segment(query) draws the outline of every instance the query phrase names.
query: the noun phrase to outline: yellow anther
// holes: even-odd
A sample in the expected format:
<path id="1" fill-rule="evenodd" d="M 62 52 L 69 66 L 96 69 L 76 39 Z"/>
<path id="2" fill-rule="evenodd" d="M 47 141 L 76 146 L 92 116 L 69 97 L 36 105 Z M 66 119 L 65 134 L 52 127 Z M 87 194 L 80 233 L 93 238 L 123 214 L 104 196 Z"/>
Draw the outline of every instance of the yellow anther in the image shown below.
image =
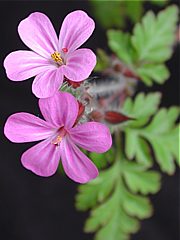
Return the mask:
<path id="1" fill-rule="evenodd" d="M 52 145 L 53 144 L 57 146 L 59 146 L 60 143 L 62 139 L 62 137 L 58 135 L 56 139 L 52 141 Z"/>
<path id="2" fill-rule="evenodd" d="M 63 64 L 63 59 L 61 57 L 60 53 L 56 51 L 52 54 L 51 53 L 51 58 L 56 62 L 62 64 Z"/>

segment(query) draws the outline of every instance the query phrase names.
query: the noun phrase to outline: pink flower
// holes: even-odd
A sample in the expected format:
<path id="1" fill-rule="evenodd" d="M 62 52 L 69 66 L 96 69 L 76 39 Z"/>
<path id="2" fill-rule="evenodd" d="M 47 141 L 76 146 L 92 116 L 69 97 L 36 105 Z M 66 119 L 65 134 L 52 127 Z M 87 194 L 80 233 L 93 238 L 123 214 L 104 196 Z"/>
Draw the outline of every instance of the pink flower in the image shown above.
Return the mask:
<path id="1" fill-rule="evenodd" d="M 101 153 L 106 151 L 111 147 L 112 141 L 109 129 L 101 123 L 91 122 L 75 125 L 78 114 L 79 106 L 77 100 L 70 94 L 57 92 L 53 97 L 39 100 L 39 106 L 42 114 L 45 120 L 43 120 L 29 113 L 15 113 L 8 118 L 4 128 L 4 132 L 7 138 L 13 142 L 19 143 L 43 140 L 41 142 L 24 152 L 21 158 L 23 166 L 38 175 L 43 176 L 50 176 L 56 172 L 60 159 L 67 175 L 76 182 L 85 183 L 97 177 L 98 171 L 96 167 L 87 156 L 82 153 L 76 145 L 90 151 Z"/>
<path id="2" fill-rule="evenodd" d="M 4 61 L 4 65 L 8 78 L 14 81 L 21 81 L 36 76 L 33 82 L 32 90 L 35 95 L 40 98 L 44 98 L 52 96 L 61 86 L 65 77 L 70 80 L 76 82 L 84 80 L 88 77 L 95 66 L 96 62 L 96 55 L 89 49 L 83 48 L 77 50 L 91 35 L 95 27 L 94 21 L 83 11 L 78 10 L 70 13 L 66 16 L 60 29 L 59 40 L 58 39 L 55 31 L 49 19 L 45 14 L 37 12 L 32 14 L 21 22 L 18 27 L 18 32 L 22 40 L 32 51 L 16 51 L 9 54 Z"/>

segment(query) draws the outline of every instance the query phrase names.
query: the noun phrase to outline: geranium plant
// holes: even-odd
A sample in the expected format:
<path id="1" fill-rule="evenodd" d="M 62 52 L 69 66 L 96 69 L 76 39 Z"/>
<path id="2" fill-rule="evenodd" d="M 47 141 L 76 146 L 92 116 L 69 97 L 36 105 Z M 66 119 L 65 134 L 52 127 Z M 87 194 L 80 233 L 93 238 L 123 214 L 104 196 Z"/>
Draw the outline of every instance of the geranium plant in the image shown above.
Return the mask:
<path id="1" fill-rule="evenodd" d="M 152 206 L 147 194 L 154 194 L 158 192 L 161 186 L 161 173 L 174 174 L 176 165 L 180 165 L 178 153 L 178 144 L 179 127 L 176 121 L 179 115 L 179 108 L 174 106 L 167 109 L 159 107 L 161 100 L 161 93 L 157 92 L 144 93 L 135 91 L 140 83 L 144 83 L 148 88 L 154 84 L 162 84 L 169 78 L 170 73 L 165 63 L 171 57 L 176 44 L 176 35 L 178 16 L 178 10 L 176 6 L 170 6 L 156 15 L 151 11 L 147 12 L 134 27 L 132 33 L 128 33 L 116 28 L 123 26 L 117 24 L 117 19 L 107 23 L 102 17 L 101 12 L 95 12 L 96 17 L 104 21 L 103 27 L 107 28 L 107 38 L 108 46 L 112 53 L 105 52 L 103 48 L 97 50 L 97 65 L 95 54 L 89 49 L 82 48 L 78 49 L 91 35 L 95 27 L 94 20 L 83 11 L 78 10 L 68 14 L 63 22 L 58 39 L 54 29 L 48 17 L 42 13 L 33 13 L 19 23 L 18 32 L 22 40 L 32 51 L 16 51 L 11 53 L 5 58 L 4 65 L 8 78 L 14 81 L 22 81 L 35 76 L 32 87 L 32 92 L 39 98 L 39 108 L 45 120 L 28 113 L 16 113 L 10 116 L 5 123 L 4 132 L 6 136 L 10 141 L 19 143 L 43 140 L 22 154 L 21 161 L 23 166 L 38 175 L 46 177 L 53 175 L 61 162 L 64 170 L 68 177 L 80 184 L 76 198 L 76 206 L 78 210 L 85 211 L 90 210 L 90 215 L 85 224 L 85 232 L 95 233 L 95 240 L 125 240 L 130 238 L 130 234 L 137 232 L 140 226 L 140 220 L 152 216 Z M 135 18 L 130 18 L 135 22 L 142 17 L 142 6 L 139 2 L 139 12 Z M 129 7 L 130 3 L 126 4 L 127 17 L 132 16 Z M 155 161 L 159 166 L 159 171 L 153 169 Z M 91 77 L 90 75 L 93 69 L 98 77 Z M 109 29 L 115 22 L 116 30 Z M 91 3 L 95 7 L 95 1 Z"/>

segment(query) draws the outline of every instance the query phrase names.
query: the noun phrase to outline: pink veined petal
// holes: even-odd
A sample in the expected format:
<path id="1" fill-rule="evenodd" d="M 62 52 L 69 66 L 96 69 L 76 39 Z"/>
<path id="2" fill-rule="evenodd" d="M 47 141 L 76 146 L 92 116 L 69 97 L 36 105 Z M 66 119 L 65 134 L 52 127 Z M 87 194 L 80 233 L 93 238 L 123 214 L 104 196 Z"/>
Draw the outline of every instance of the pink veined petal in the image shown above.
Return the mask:
<path id="1" fill-rule="evenodd" d="M 62 141 L 60 145 L 61 154 L 61 158 L 64 170 L 69 178 L 70 178 L 76 182 L 81 183 L 85 183 L 90 181 L 98 176 L 98 170 L 88 157 L 79 150 L 72 141 L 68 140 L 66 136 Z"/>
<path id="2" fill-rule="evenodd" d="M 63 82 L 64 76 L 61 70 L 61 68 L 60 68 L 53 70 L 49 70 L 40 74 L 36 76 L 35 80 L 33 81 L 32 88 L 33 93 L 39 98 L 45 98 L 53 96 L 55 93 L 61 86 Z"/>
<path id="3" fill-rule="evenodd" d="M 88 122 L 79 125 L 69 130 L 70 137 L 74 143 L 83 148 L 89 151 L 100 153 L 101 153 L 105 152 L 111 148 L 112 142 L 112 138 L 109 129 L 104 124 L 95 122 Z"/>
<path id="4" fill-rule="evenodd" d="M 84 11 L 78 10 L 70 13 L 66 16 L 62 24 L 59 36 L 59 49 L 66 48 L 67 48 L 69 53 L 73 51 L 83 44 L 91 35 L 94 30 L 95 26 L 93 19 L 88 16 Z"/>
<path id="5" fill-rule="evenodd" d="M 63 126 L 67 129 L 71 128 L 74 124 L 77 117 L 79 108 L 78 105 L 77 101 L 74 96 L 68 93 L 58 92 L 52 96 L 52 97 L 39 100 L 39 105 L 41 112 L 43 116 L 46 120 L 47 121 L 53 124 L 58 127 L 62 127 Z"/>
<path id="6" fill-rule="evenodd" d="M 21 51 L 16 51 L 11 53 L 5 58 L 4 63 L 4 67 L 5 67 L 8 78 L 14 81 L 20 81 L 25 80 L 45 71 L 49 69 L 56 69 L 56 67 L 51 64 L 50 61 L 46 59 L 31 51 L 23 51 L 19 50 Z"/>
<path id="7" fill-rule="evenodd" d="M 4 132 L 5 135 L 10 141 L 19 143 L 24 142 L 38 141 L 44 139 L 48 138 L 50 136 L 55 133 L 55 128 L 52 124 L 48 123 L 41 119 L 31 114 L 22 112 L 20 113 L 16 113 L 10 116 L 5 123 Z"/>
<path id="8" fill-rule="evenodd" d="M 96 57 L 94 53 L 89 49 L 79 49 L 70 54 L 68 56 L 66 64 L 62 66 L 64 75 L 70 80 L 78 82 L 84 80 L 89 77 L 96 64 Z"/>
<path id="9" fill-rule="evenodd" d="M 21 158 L 21 161 L 24 167 L 36 174 L 40 176 L 47 177 L 53 175 L 56 171 L 57 170 L 60 158 L 60 150 L 55 145 L 51 143 L 49 139 L 47 139 L 37 144 L 31 148 L 24 152 Z"/>
<path id="10" fill-rule="evenodd" d="M 38 12 L 37 12 L 30 14 L 28 17 L 21 21 L 18 27 L 18 31 L 21 38 L 24 43 L 31 49 L 42 56 L 47 58 L 51 58 L 51 54 L 58 50 L 58 39 L 55 31 L 50 20 L 49 19 L 45 14 Z"/>

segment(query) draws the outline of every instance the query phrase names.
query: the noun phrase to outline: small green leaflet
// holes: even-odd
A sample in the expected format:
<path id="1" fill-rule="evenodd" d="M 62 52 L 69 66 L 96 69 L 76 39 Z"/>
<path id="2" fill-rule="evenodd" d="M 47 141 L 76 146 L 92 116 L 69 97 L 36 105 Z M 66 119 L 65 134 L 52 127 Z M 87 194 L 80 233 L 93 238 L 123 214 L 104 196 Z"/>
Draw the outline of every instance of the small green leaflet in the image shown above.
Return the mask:
<path id="1" fill-rule="evenodd" d="M 110 168 L 102 171 L 97 179 L 85 185 L 81 185 L 79 188 L 79 192 L 76 198 L 76 205 L 77 209 L 84 211 L 92 208 L 90 216 L 85 225 L 85 232 L 96 232 L 95 240 L 124 240 L 129 239 L 129 234 L 137 232 L 139 228 L 139 219 L 143 219 L 149 217 L 152 213 L 152 207 L 148 198 L 137 193 L 147 194 L 150 193 L 156 193 L 160 187 L 160 175 L 154 171 L 146 171 L 142 166 L 137 163 L 128 163 L 126 159 L 117 159 Z"/>
<path id="2" fill-rule="evenodd" d="M 139 93 L 136 97 L 134 101 L 130 98 L 127 98 L 123 106 L 123 109 L 120 111 L 122 111 L 129 114 L 127 115 L 133 118 L 137 120 L 135 121 L 129 121 L 130 125 L 135 126 L 133 127 L 140 126 L 146 124 L 150 117 L 156 113 L 158 109 L 158 107 L 160 103 L 161 97 L 161 93 L 157 92 L 155 93 L 150 93 L 146 95 L 143 93 Z"/>
<path id="3" fill-rule="evenodd" d="M 134 61 L 133 60 L 133 53 L 134 49 L 132 48 L 130 34 L 121 32 L 122 31 L 116 30 L 109 30 L 107 33 L 108 40 L 108 44 L 111 49 L 119 58 L 121 60 L 125 63 L 130 66 L 132 65 Z"/>
<path id="4" fill-rule="evenodd" d="M 163 64 L 156 64 L 152 63 L 154 64 L 145 64 L 138 68 L 137 67 L 137 72 L 146 85 L 151 86 L 152 84 L 152 78 L 156 83 L 160 84 L 163 84 L 165 80 L 167 80 L 169 78 L 170 74 L 168 68 Z"/>
<path id="5" fill-rule="evenodd" d="M 123 166 L 125 170 L 123 171 L 123 175 L 130 190 L 134 193 L 141 192 L 142 194 L 155 193 L 159 190 L 160 185 L 156 184 L 160 182 L 160 175 L 153 171 L 146 171 L 146 167 L 143 166 L 143 165 L 132 162 L 125 161 Z"/>
<path id="6" fill-rule="evenodd" d="M 76 200 L 76 205 L 77 209 L 82 210 L 86 210 L 95 206 L 97 202 L 101 202 L 110 194 L 111 190 L 114 186 L 114 181 L 115 183 L 116 176 L 118 173 L 115 174 L 116 171 L 115 164 L 114 167 L 111 167 L 106 170 L 100 172 L 99 177 L 97 178 L 93 181 L 85 185 L 80 185 L 79 188 L 79 193 L 77 196 Z"/>
<path id="7" fill-rule="evenodd" d="M 155 155 L 155 160 L 159 163 L 161 170 L 169 174 L 175 173 L 175 166 L 174 159 L 179 163 L 178 148 L 179 150 L 179 127 L 175 123 L 179 115 L 179 108 L 175 107 L 171 107 L 170 109 L 161 109 L 157 111 L 159 100 L 159 96 L 158 92 L 153 94 L 149 94 L 145 96 L 144 94 L 138 94 L 133 102 L 131 99 L 127 99 L 123 107 L 123 112 L 137 119 L 129 122 L 123 129 L 125 133 L 125 151 L 128 158 L 131 159 L 135 158 L 139 162 L 144 165 L 148 167 L 152 165 L 152 154 L 150 149 L 150 145 Z M 155 114 L 153 118 L 151 116 Z"/>
<path id="8" fill-rule="evenodd" d="M 141 23 L 136 24 L 133 30 L 133 34 L 123 33 L 122 31 L 110 30 L 107 33 L 109 46 L 114 53 L 118 56 L 120 60 L 124 62 L 127 66 L 143 80 L 146 85 L 151 86 L 153 82 L 160 84 L 165 83 L 163 82 L 169 78 L 169 72 L 167 68 L 163 63 L 171 57 L 173 50 L 173 45 L 175 41 L 175 36 L 176 26 L 178 19 L 178 8 L 174 5 L 173 5 L 160 12 L 156 17 L 154 13 L 150 11 L 143 17 Z"/>

